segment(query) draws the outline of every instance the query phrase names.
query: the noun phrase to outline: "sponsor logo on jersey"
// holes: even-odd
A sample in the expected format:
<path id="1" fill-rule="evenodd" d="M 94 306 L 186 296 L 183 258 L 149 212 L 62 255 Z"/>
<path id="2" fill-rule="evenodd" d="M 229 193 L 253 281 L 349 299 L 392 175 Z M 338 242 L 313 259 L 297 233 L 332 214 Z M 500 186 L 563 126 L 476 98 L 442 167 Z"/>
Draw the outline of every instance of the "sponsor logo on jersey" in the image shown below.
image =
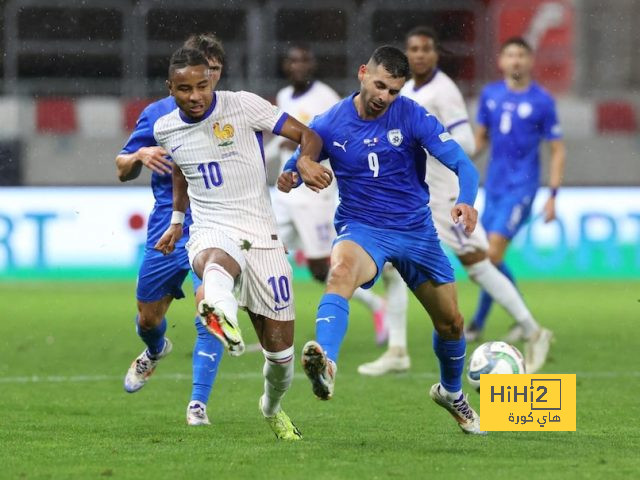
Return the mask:
<path id="1" fill-rule="evenodd" d="M 345 140 L 344 143 L 340 144 L 340 143 L 334 140 L 332 145 L 341 148 L 346 154 L 346 145 L 348 141 L 349 140 Z"/>
<path id="2" fill-rule="evenodd" d="M 379 140 L 378 136 L 373 138 L 369 139 L 369 138 L 364 139 L 363 142 L 367 147 L 372 147 L 378 144 Z"/>
<path id="3" fill-rule="evenodd" d="M 232 139 L 234 135 L 234 127 L 230 124 L 225 124 L 222 128 L 219 122 L 215 122 L 213 126 L 213 130 L 215 137 L 222 141 L 219 145 L 221 147 L 232 145 L 234 143 Z"/>
<path id="4" fill-rule="evenodd" d="M 388 130 L 387 136 L 388 140 L 393 146 L 397 147 L 401 144 L 403 140 L 403 136 L 401 130 L 399 129 L 394 129 L 389 131 Z"/>

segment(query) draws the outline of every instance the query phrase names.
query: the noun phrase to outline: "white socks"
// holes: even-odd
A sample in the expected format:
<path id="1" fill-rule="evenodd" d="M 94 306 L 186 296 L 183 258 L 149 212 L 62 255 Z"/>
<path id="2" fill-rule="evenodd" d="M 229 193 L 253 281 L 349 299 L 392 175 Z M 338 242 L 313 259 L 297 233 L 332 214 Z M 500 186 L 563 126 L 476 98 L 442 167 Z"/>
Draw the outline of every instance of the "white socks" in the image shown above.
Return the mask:
<path id="1" fill-rule="evenodd" d="M 357 288 L 353 294 L 352 298 L 362 303 L 369 309 L 373 312 L 382 308 L 384 304 L 382 298 L 374 293 L 370 290 L 366 290 L 362 288 Z"/>
<path id="2" fill-rule="evenodd" d="M 289 388 L 292 382 L 294 373 L 294 347 L 292 346 L 285 350 L 278 352 L 269 352 L 263 349 L 263 354 L 265 358 L 265 363 L 263 369 L 263 374 L 265 379 L 264 386 L 264 394 L 261 402 L 263 414 L 269 417 L 273 416 L 281 410 L 280 404 L 281 400 Z"/>
<path id="3" fill-rule="evenodd" d="M 512 316 L 523 329 L 525 338 L 529 338 L 532 334 L 540 328 L 536 321 L 533 318 L 516 288 L 507 277 L 503 274 L 491 263 L 488 258 L 470 266 L 464 266 L 471 279 L 480 286 L 498 303 Z"/>
<path id="4" fill-rule="evenodd" d="M 385 267 L 382 276 L 387 292 L 386 321 L 389 335 L 388 346 L 389 349 L 400 349 L 406 353 L 407 345 L 407 323 L 408 291 L 407 286 L 398 271 L 394 268 Z"/>
<path id="5" fill-rule="evenodd" d="M 233 294 L 234 282 L 233 277 L 221 266 L 214 263 L 210 263 L 205 268 L 203 275 L 203 279 L 204 298 L 209 303 L 221 309 L 224 313 L 226 317 L 237 324 L 237 318 L 238 302 Z"/>

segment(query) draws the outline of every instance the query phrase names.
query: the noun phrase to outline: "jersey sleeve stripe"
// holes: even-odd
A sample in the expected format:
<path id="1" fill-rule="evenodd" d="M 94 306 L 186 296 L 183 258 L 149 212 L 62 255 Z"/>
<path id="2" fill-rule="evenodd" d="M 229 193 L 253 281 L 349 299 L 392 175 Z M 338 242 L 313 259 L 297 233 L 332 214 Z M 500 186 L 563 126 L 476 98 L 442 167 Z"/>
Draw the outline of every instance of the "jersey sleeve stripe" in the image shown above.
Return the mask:
<path id="1" fill-rule="evenodd" d="M 283 126 L 289 115 L 285 112 L 284 111 L 276 123 L 272 131 L 275 135 L 280 135 Z"/>
<path id="2" fill-rule="evenodd" d="M 455 122 L 451 124 L 446 126 L 447 130 L 451 131 L 453 129 L 458 126 L 469 122 L 469 120 L 468 119 L 464 119 Z"/>

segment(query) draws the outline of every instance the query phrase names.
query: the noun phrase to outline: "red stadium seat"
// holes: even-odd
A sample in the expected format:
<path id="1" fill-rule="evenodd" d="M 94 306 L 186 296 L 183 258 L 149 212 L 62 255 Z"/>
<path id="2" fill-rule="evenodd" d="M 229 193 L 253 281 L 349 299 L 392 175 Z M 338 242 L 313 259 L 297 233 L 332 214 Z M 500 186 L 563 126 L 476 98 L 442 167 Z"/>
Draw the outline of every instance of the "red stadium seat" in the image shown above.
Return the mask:
<path id="1" fill-rule="evenodd" d="M 43 133 L 66 134 L 76 133 L 77 125 L 75 107 L 73 99 L 51 98 L 46 98 L 37 100 L 36 115 L 36 121 L 37 131 Z"/>
<path id="2" fill-rule="evenodd" d="M 132 100 L 126 102 L 124 110 L 124 128 L 126 132 L 131 132 L 134 128 L 136 124 L 138 118 L 140 114 L 148 105 L 154 101 L 153 99 L 138 99 Z"/>
<path id="3" fill-rule="evenodd" d="M 632 133 L 638 130 L 637 121 L 633 105 L 627 102 L 621 101 L 609 101 L 598 104 L 597 111 L 597 128 L 600 133 Z"/>

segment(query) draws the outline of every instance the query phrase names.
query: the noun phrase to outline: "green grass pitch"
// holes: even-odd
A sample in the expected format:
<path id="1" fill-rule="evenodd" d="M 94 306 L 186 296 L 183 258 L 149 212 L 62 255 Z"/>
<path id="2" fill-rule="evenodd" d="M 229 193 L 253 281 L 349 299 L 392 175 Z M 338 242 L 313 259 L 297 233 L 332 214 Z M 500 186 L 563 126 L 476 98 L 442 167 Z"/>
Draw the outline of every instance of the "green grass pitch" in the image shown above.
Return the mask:
<path id="1" fill-rule="evenodd" d="M 383 351 L 374 345 L 371 320 L 363 308 L 353 304 L 350 327 L 342 351 L 334 399 L 325 403 L 315 399 L 298 363 L 292 388 L 285 398 L 284 407 L 305 437 L 296 444 L 277 442 L 258 412 L 257 401 L 262 389 L 262 354 L 250 352 L 239 358 L 224 357 L 209 406 L 212 427 L 186 427 L 185 410 L 190 391 L 190 357 L 194 339 L 193 304 L 187 299 L 174 303 L 170 311 L 168 335 L 174 342 L 174 353 L 161 363 L 146 388 L 131 396 L 123 391 L 122 378 L 130 362 L 144 348 L 133 331 L 134 282 L 0 283 L 0 479 L 116 478 L 121 479 L 251 479 L 428 478 L 441 479 L 526 478 L 637 478 L 640 473 L 640 363 L 638 352 L 640 341 L 640 282 L 527 282 L 519 285 L 539 321 L 553 330 L 557 339 L 543 373 L 577 373 L 577 432 L 492 433 L 486 437 L 464 436 L 447 413 L 428 399 L 428 387 L 437 380 L 437 364 L 431 347 L 430 322 L 412 297 L 410 308 L 409 345 L 413 363 L 410 374 L 371 379 L 357 375 L 357 364 L 374 359 Z M 296 335 L 297 362 L 302 344 L 313 335 L 315 307 L 321 293 L 320 286 L 306 282 L 295 284 L 298 317 Z M 484 339 L 498 339 L 510 325 L 507 315 L 495 308 Z M 465 280 L 459 284 L 460 307 L 467 316 L 475 305 L 476 289 Z M 248 344 L 256 339 L 245 316 L 242 324 Z M 470 393 L 471 403 L 479 408 L 478 394 Z"/>

